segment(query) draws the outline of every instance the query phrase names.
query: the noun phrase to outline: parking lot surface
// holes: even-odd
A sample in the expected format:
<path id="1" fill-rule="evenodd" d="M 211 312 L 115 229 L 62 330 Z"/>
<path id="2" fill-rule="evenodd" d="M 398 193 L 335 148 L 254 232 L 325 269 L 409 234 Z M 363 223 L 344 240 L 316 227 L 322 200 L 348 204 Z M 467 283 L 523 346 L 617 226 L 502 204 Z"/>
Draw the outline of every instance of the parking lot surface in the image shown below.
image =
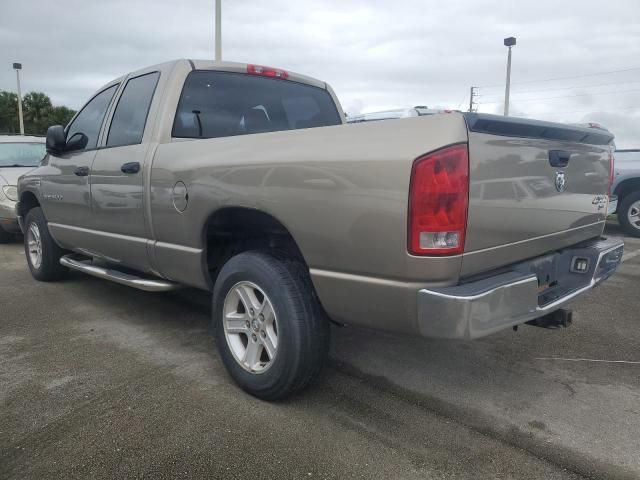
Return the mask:
<path id="1" fill-rule="evenodd" d="M 225 372 L 209 333 L 209 297 L 191 289 L 168 294 L 149 294 L 75 273 L 60 283 L 37 283 L 29 275 L 20 243 L 0 246 L 0 478 L 116 478 L 149 476 L 156 478 L 546 478 L 640 478 L 640 240 L 627 238 L 625 261 L 614 278 L 573 304 L 575 325 L 566 330 L 546 330 L 527 326 L 472 342 L 436 341 L 347 328 L 334 328 L 331 362 L 316 385 L 286 402 L 266 403 L 246 395 L 235 386 Z M 609 233 L 622 235 L 614 225 Z"/>

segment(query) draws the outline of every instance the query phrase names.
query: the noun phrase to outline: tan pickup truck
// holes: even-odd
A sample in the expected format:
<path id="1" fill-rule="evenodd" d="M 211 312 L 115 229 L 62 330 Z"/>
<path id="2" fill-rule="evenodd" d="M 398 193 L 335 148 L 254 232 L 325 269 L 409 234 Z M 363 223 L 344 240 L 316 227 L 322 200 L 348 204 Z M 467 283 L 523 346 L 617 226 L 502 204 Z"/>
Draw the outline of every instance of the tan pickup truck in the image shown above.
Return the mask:
<path id="1" fill-rule="evenodd" d="M 611 133 L 592 129 L 490 115 L 451 113 L 383 122 L 345 124 L 343 112 L 331 88 L 321 81 L 271 67 L 223 62 L 179 60 L 136 71 L 110 82 L 97 92 L 66 127 L 52 126 L 47 135 L 47 155 L 39 167 L 19 179 L 17 210 L 25 236 L 25 255 L 34 278 L 44 281 L 57 280 L 71 268 L 147 291 L 167 291 L 184 285 L 212 291 L 213 324 L 220 355 L 233 378 L 248 392 L 265 399 L 279 399 L 307 385 L 317 375 L 327 354 L 331 321 L 422 336 L 471 339 L 524 323 L 552 327 L 569 323 L 570 313 L 560 308 L 569 300 L 600 283 L 614 272 L 622 256 L 623 242 L 602 238 L 612 173 Z"/>

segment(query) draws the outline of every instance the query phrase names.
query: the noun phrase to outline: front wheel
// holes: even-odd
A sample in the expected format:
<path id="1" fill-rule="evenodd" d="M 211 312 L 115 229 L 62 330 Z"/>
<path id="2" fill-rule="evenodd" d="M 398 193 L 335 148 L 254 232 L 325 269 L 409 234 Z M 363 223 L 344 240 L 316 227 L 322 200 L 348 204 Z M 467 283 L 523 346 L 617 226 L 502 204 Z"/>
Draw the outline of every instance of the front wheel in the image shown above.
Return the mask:
<path id="1" fill-rule="evenodd" d="M 617 210 L 618 219 L 622 227 L 626 234 L 636 237 L 640 237 L 640 191 L 627 194 L 620 203 Z"/>
<path id="2" fill-rule="evenodd" d="M 26 216 L 25 221 L 24 246 L 27 262 L 32 275 L 36 279 L 40 281 L 53 281 L 62 278 L 69 270 L 59 263 L 60 259 L 65 253 L 54 241 L 49 232 L 46 219 L 42 210 L 39 206 L 30 210 Z"/>
<path id="3" fill-rule="evenodd" d="M 329 325 L 315 297 L 307 271 L 301 263 L 270 253 L 256 251 L 242 253 L 230 259 L 220 271 L 213 293 L 213 321 L 216 340 L 223 363 L 238 385 L 252 395 L 267 400 L 281 399 L 308 385 L 318 374 L 327 355 L 329 342 Z"/>

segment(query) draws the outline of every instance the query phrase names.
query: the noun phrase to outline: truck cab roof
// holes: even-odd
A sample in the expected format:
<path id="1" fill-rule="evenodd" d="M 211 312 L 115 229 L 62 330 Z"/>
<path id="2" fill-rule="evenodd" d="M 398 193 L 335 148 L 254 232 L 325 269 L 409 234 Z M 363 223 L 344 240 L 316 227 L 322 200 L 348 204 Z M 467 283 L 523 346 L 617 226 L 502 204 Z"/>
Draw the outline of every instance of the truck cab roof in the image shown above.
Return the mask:
<path id="1" fill-rule="evenodd" d="M 100 90 L 122 81 L 128 77 L 134 77 L 140 74 L 151 70 L 166 71 L 170 71 L 179 66 L 186 67 L 192 70 L 199 70 L 224 71 L 238 73 L 248 73 L 297 82 L 324 89 L 328 88 L 327 83 L 311 77 L 279 68 L 261 65 L 227 61 L 217 61 L 202 59 L 190 59 L 182 58 L 145 67 L 129 73 L 113 80 L 103 86 Z"/>

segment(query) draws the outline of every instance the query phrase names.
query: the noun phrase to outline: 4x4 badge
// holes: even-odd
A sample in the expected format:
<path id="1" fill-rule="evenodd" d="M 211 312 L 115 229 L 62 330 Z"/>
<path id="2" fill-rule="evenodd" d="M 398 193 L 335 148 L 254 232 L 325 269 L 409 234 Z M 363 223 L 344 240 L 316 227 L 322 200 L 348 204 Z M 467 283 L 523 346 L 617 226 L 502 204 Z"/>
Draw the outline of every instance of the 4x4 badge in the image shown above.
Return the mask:
<path id="1" fill-rule="evenodd" d="M 556 174 L 555 182 L 555 186 L 558 192 L 564 192 L 566 185 L 565 172 L 561 171 L 557 171 Z"/>

